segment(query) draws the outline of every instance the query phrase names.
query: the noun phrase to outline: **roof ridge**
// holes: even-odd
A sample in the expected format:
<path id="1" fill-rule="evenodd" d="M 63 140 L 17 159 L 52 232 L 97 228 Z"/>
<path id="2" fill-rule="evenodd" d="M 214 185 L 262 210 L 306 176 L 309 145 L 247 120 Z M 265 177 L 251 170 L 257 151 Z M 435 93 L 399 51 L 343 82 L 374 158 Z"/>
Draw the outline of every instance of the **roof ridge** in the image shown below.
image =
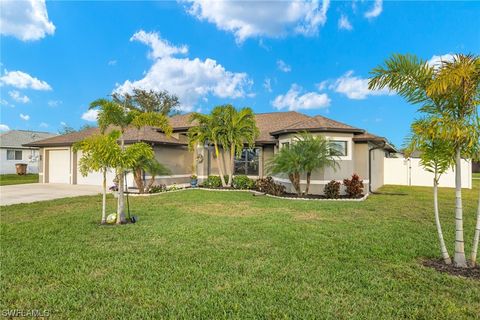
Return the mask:
<path id="1" fill-rule="evenodd" d="M 346 126 L 357 129 L 361 129 L 357 127 L 354 127 L 346 123 L 338 121 L 338 120 L 333 119 L 320 115 L 316 115 L 314 116 L 313 117 L 313 118 L 322 117 L 320 118 L 326 119 L 330 121 L 332 121 Z"/>

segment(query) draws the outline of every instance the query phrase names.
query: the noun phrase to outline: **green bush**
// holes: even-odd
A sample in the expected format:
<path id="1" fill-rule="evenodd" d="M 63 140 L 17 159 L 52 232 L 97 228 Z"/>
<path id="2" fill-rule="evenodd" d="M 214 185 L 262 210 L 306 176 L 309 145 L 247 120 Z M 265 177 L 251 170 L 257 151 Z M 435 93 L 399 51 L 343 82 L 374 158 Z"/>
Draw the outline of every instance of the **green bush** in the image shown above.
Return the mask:
<path id="1" fill-rule="evenodd" d="M 254 180 L 249 178 L 245 175 L 238 175 L 233 178 L 232 184 L 233 188 L 238 189 L 254 189 L 255 187 L 255 182 Z"/>
<path id="2" fill-rule="evenodd" d="M 280 196 L 284 194 L 286 190 L 285 186 L 274 182 L 273 178 L 269 176 L 269 177 L 258 179 L 255 186 L 258 191 L 277 196 Z"/>
<path id="3" fill-rule="evenodd" d="M 328 198 L 335 199 L 339 197 L 340 193 L 340 187 L 341 183 L 334 180 L 331 180 L 326 186 L 325 184 L 324 193 L 325 197 Z"/>
<path id="4" fill-rule="evenodd" d="M 222 186 L 220 176 L 208 176 L 208 178 L 202 183 L 203 187 L 208 188 L 219 188 Z"/>
<path id="5" fill-rule="evenodd" d="M 155 193 L 166 192 L 167 190 L 166 186 L 165 184 L 161 184 L 159 185 L 153 185 L 148 191 L 148 193 Z"/>

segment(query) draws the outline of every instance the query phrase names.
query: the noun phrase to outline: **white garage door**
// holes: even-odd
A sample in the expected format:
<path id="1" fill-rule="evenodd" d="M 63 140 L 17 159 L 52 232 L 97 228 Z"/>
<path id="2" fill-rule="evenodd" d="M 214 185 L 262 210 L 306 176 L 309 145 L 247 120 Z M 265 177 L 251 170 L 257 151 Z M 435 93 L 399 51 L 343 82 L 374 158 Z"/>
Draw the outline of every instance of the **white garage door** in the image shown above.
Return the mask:
<path id="1" fill-rule="evenodd" d="M 49 150 L 48 177 L 48 183 L 70 183 L 70 153 L 68 149 L 63 150 Z"/>
<path id="2" fill-rule="evenodd" d="M 96 185 L 101 186 L 103 182 L 103 177 L 102 172 L 89 172 L 87 176 L 83 176 L 80 171 L 77 164 L 77 181 L 76 183 L 80 185 Z M 114 185 L 113 181 L 115 177 L 115 175 L 112 168 L 107 171 L 107 188 Z M 78 150 L 77 157 L 77 163 L 79 163 L 82 156 L 82 152 Z"/>

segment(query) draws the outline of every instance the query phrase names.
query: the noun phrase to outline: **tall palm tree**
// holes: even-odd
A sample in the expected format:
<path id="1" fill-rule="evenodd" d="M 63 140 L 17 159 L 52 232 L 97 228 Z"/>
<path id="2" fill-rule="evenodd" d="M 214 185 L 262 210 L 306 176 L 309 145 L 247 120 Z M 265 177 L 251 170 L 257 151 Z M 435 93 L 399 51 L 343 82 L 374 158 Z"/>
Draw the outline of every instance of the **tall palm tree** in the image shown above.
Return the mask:
<path id="1" fill-rule="evenodd" d="M 222 185 L 224 188 L 226 184 L 224 176 L 223 162 L 221 158 L 223 152 L 221 153 L 219 148 L 220 140 L 218 133 L 220 126 L 218 120 L 217 112 L 213 111 L 211 115 L 206 115 L 198 113 L 193 113 L 190 117 L 189 121 L 197 124 L 188 130 L 189 146 L 190 150 L 194 150 L 198 144 L 206 145 L 213 144 L 215 153 L 215 157 Z"/>
<path id="2" fill-rule="evenodd" d="M 433 66 L 411 55 L 395 55 L 386 61 L 384 65 L 376 68 L 371 72 L 373 77 L 369 80 L 369 89 L 377 89 L 388 88 L 396 92 L 411 103 L 421 105 L 419 111 L 426 113 L 433 118 L 431 128 L 432 132 L 436 132 L 436 137 L 450 142 L 455 151 L 456 197 L 455 216 L 456 228 L 454 264 L 459 267 L 467 267 L 464 248 L 463 227 L 463 217 L 461 191 L 461 161 L 462 155 L 468 155 L 473 145 L 478 142 L 479 133 L 477 107 L 480 101 L 480 61 L 478 56 L 464 55 L 455 55 L 453 61 L 441 61 L 439 65 Z"/>
<path id="3" fill-rule="evenodd" d="M 448 141 L 444 141 L 431 135 L 429 128 L 431 125 L 429 118 L 415 120 L 411 127 L 412 135 L 407 140 L 406 156 L 409 157 L 413 151 L 421 151 L 421 156 L 420 163 L 425 170 L 434 174 L 433 182 L 434 204 L 434 215 L 440 247 L 441 254 L 445 264 L 451 264 L 451 259 L 445 244 L 439 213 L 438 198 L 438 186 L 441 175 L 445 173 L 448 169 L 452 168 L 454 164 L 452 153 L 453 148 L 450 146 Z"/>
<path id="4" fill-rule="evenodd" d="M 228 168 L 227 172 L 229 177 L 228 179 L 227 186 L 231 186 L 233 180 L 235 155 L 240 156 L 245 145 L 253 147 L 259 134 L 259 130 L 256 125 L 255 116 L 253 110 L 250 108 L 243 108 L 239 110 L 229 104 L 226 105 L 215 107 L 213 114 L 218 114 L 220 126 L 218 132 L 219 138 L 229 154 Z"/>
<path id="5" fill-rule="evenodd" d="M 132 126 L 138 129 L 145 126 L 153 126 L 163 130 L 165 134 L 170 135 L 172 130 L 167 117 L 164 114 L 155 112 L 138 110 L 131 107 L 133 98 L 129 95 L 124 95 L 123 100 L 121 96 L 117 95 L 114 100 L 100 99 L 93 101 L 90 105 L 90 109 L 99 109 L 97 118 L 99 126 L 103 133 L 110 127 L 118 128 L 121 134 L 119 139 L 122 152 L 126 151 L 125 144 L 124 135 L 127 129 Z M 117 224 L 126 223 L 125 212 L 124 185 L 125 171 L 130 168 L 134 167 L 135 163 L 130 163 L 129 159 L 125 159 L 127 163 L 132 164 L 126 168 L 123 164 L 116 167 L 116 174 L 118 182 L 118 191 L 119 195 L 118 200 L 118 205 Z M 140 160 L 141 158 L 136 159 Z"/>

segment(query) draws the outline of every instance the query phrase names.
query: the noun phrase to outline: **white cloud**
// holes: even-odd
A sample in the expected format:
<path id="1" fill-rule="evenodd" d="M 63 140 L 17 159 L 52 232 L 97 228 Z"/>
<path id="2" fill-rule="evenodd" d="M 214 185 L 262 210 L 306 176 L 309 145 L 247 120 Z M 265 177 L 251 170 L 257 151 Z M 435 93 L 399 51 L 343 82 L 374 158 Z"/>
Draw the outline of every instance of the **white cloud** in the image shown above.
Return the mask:
<path id="1" fill-rule="evenodd" d="M 46 82 L 32 76 L 24 72 L 20 71 L 5 71 L 4 75 L 0 77 L 0 86 L 6 85 L 22 89 L 26 89 L 27 88 L 35 90 L 52 90 L 51 86 Z"/>
<path id="2" fill-rule="evenodd" d="M 257 2 L 229 1 L 191 0 L 185 0 L 189 5 L 186 6 L 188 12 L 200 20 L 205 20 L 216 25 L 218 29 L 234 33 L 237 43 L 241 43 L 248 38 L 263 37 L 271 37 L 276 38 L 291 34 L 316 35 L 320 26 L 324 25 L 327 19 L 326 15 L 329 5 L 330 0 L 323 0 L 321 5 L 318 0 L 308 1 L 261 1 Z"/>
<path id="3" fill-rule="evenodd" d="M 6 106 L 9 107 L 14 108 L 15 106 L 7 101 L 8 100 L 2 99 L 0 97 L 0 105 Z"/>
<path id="4" fill-rule="evenodd" d="M 60 100 L 49 100 L 47 104 L 51 107 L 56 107 L 62 104 L 63 102 Z"/>
<path id="5" fill-rule="evenodd" d="M 41 122 L 39 126 L 39 127 L 44 128 L 50 127 L 49 126 L 47 123 L 43 122 Z"/>
<path id="6" fill-rule="evenodd" d="M 454 54 L 448 53 L 449 54 L 439 55 L 435 55 L 429 60 L 426 62 L 431 66 L 436 68 L 440 67 L 442 61 L 449 62 L 453 61 L 454 57 Z"/>
<path id="7" fill-rule="evenodd" d="M 173 56 L 176 54 L 188 54 L 187 47 L 183 46 L 179 47 L 174 46 L 159 37 L 158 33 L 147 33 L 140 31 L 133 36 L 131 40 L 138 40 L 149 45 L 152 49 L 149 55 L 154 61 L 152 67 L 148 70 L 142 79 L 134 81 L 127 80 L 122 84 L 117 86 L 114 92 L 129 92 L 134 88 L 138 88 L 158 90 L 166 90 L 179 96 L 182 106 L 182 111 L 190 111 L 194 109 L 194 105 L 200 100 L 210 95 L 222 98 L 240 98 L 248 95 L 247 91 L 251 87 L 252 82 L 248 77 L 246 73 L 235 73 L 227 70 L 213 59 L 207 58 L 203 61 L 198 58 L 193 59 L 187 58 L 180 58 Z"/>
<path id="8" fill-rule="evenodd" d="M 383 8 L 383 0 L 375 0 L 373 7 L 363 15 L 369 19 L 375 18 L 379 16 L 382 12 Z"/>
<path id="9" fill-rule="evenodd" d="M 21 115 L 19 115 L 22 120 L 28 121 L 30 118 L 30 116 L 29 115 L 25 115 L 21 113 L 19 114 Z"/>
<path id="10" fill-rule="evenodd" d="M 23 95 L 19 92 L 20 91 L 14 90 L 8 92 L 9 96 L 15 101 L 21 103 L 25 103 L 23 104 L 30 102 L 29 96 Z"/>
<path id="11" fill-rule="evenodd" d="M 353 29 L 353 28 L 347 16 L 346 16 L 342 14 L 338 21 L 338 28 L 344 30 L 349 30 L 349 31 Z"/>
<path id="12" fill-rule="evenodd" d="M 82 114 L 81 119 L 82 119 L 86 121 L 93 122 L 97 121 L 98 111 L 98 110 L 93 109 L 89 109 L 89 110 Z"/>
<path id="13" fill-rule="evenodd" d="M 264 89 L 268 92 L 272 92 L 271 81 L 271 79 L 269 78 L 265 78 L 263 84 Z"/>
<path id="14" fill-rule="evenodd" d="M 0 131 L 8 131 L 10 130 L 9 126 L 4 124 L 0 124 Z"/>
<path id="15" fill-rule="evenodd" d="M 115 66 L 117 64 L 117 60 L 110 60 L 109 62 L 108 60 L 108 65 L 111 66 Z"/>
<path id="16" fill-rule="evenodd" d="M 338 93 L 345 94 L 348 98 L 358 100 L 365 99 L 367 96 L 392 95 L 395 93 L 386 89 L 378 90 L 368 90 L 368 83 L 369 79 L 354 76 L 354 71 L 350 70 L 328 87 Z"/>
<path id="17" fill-rule="evenodd" d="M 4 35 L 13 36 L 23 41 L 39 40 L 47 35 L 52 35 L 55 30 L 54 24 L 49 20 L 45 2 L 45 0 L 25 0 L 21 1 L 17 0 L 2 0 L 0 3 L 0 26 L 1 34 Z"/>
<path id="18" fill-rule="evenodd" d="M 287 73 L 291 71 L 291 66 L 287 64 L 282 60 L 278 59 L 280 60 L 277 60 L 277 68 L 281 71 Z"/>
<path id="19" fill-rule="evenodd" d="M 328 84 L 328 80 L 326 80 L 321 82 L 317 84 L 316 85 L 317 89 L 320 91 L 324 90 L 327 86 Z"/>
<path id="20" fill-rule="evenodd" d="M 291 111 L 306 109 L 312 109 L 327 108 L 330 104 L 331 100 L 326 93 L 322 93 L 312 92 L 303 93 L 303 88 L 295 84 L 294 83 L 286 94 L 277 96 L 271 104 L 278 110 L 287 109 Z"/>
<path id="21" fill-rule="evenodd" d="M 63 121 L 61 121 L 60 124 L 62 126 L 67 126 L 67 123 Z"/>

